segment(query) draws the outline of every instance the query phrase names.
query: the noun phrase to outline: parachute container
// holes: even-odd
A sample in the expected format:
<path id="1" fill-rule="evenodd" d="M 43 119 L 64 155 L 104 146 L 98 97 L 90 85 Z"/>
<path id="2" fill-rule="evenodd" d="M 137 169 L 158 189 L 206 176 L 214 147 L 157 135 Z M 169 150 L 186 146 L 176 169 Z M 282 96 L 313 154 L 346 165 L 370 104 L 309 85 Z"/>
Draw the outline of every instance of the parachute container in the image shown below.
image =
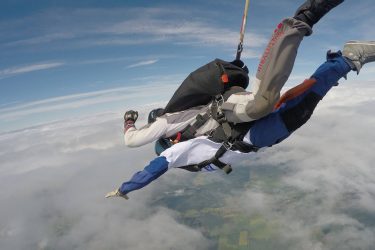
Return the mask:
<path id="1" fill-rule="evenodd" d="M 239 86 L 246 89 L 249 83 L 248 71 L 246 67 L 242 61 L 238 60 L 231 62 L 223 61 L 225 60 L 216 59 L 201 67 L 189 74 L 189 75 L 182 83 L 178 89 L 177 89 L 165 108 L 164 113 L 169 113 L 178 112 L 193 107 L 207 104 L 216 96 L 223 93 L 231 87 L 234 86 Z"/>

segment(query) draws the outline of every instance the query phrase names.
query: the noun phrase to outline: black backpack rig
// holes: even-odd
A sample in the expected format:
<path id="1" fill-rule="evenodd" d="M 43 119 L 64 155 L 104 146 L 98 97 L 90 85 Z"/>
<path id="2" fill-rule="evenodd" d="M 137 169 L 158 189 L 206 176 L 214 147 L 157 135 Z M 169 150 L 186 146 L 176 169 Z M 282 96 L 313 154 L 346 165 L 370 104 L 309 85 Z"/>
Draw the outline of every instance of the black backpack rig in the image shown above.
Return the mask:
<path id="1" fill-rule="evenodd" d="M 184 80 L 180 86 L 176 91 L 164 109 L 164 113 L 169 113 L 178 112 L 192 107 L 209 104 L 216 96 L 221 95 L 232 87 L 237 86 L 241 87 L 245 90 L 249 84 L 248 70 L 244 63 L 240 60 L 229 62 L 220 59 L 216 59 L 190 73 L 188 77 Z"/>

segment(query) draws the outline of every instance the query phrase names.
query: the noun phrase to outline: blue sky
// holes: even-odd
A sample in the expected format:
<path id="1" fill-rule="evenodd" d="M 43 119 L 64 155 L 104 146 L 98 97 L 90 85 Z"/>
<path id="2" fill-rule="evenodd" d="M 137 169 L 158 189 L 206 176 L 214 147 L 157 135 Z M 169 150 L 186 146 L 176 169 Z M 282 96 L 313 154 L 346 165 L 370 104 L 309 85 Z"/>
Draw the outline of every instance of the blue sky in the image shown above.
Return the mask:
<path id="1" fill-rule="evenodd" d="M 119 112 L 153 102 L 165 102 L 180 82 L 194 69 L 217 57 L 227 60 L 233 59 L 238 39 L 244 1 L 215 0 L 199 1 L 49 1 L 4 1 L 0 3 L 1 14 L 0 19 L 0 119 L 0 132 L 9 131 L 67 118 L 103 112 Z M 346 40 L 355 39 L 374 40 L 375 7 L 372 0 L 347 1 L 333 11 L 315 27 L 313 36 L 306 38 L 301 47 L 291 79 L 287 84 L 294 84 L 309 76 L 318 64 L 322 62 L 326 49 L 340 49 Z M 297 0 L 278 1 L 274 0 L 251 0 L 250 5 L 243 58 L 250 68 L 250 74 L 254 75 L 259 58 L 275 25 L 284 17 L 290 16 L 303 1 Z M 358 80 L 365 81 L 372 80 L 375 67 L 366 67 Z"/>

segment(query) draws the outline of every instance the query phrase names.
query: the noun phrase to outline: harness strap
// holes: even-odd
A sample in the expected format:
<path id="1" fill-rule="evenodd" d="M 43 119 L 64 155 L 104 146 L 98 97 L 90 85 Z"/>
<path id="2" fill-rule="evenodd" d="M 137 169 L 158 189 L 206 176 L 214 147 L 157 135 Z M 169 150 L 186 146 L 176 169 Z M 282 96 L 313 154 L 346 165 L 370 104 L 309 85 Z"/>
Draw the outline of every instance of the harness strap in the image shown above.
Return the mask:
<path id="1" fill-rule="evenodd" d="M 186 140 L 194 138 L 196 131 L 206 123 L 211 117 L 217 121 L 221 125 L 213 131 L 213 133 L 209 137 L 210 140 L 223 144 L 221 146 L 212 158 L 197 164 L 183 167 L 187 170 L 192 171 L 201 171 L 205 167 L 211 164 L 213 164 L 224 171 L 225 173 L 229 174 L 232 170 L 231 166 L 219 160 L 228 150 L 237 150 L 244 153 L 254 152 L 258 151 L 258 147 L 242 141 L 243 132 L 248 129 L 253 123 L 248 123 L 244 125 L 238 125 L 230 124 L 226 119 L 225 115 L 221 109 L 221 105 L 223 104 L 224 100 L 222 95 L 218 95 L 212 103 L 211 107 L 208 112 L 203 115 L 199 114 L 196 117 L 196 121 L 181 132 L 181 140 Z"/>
<path id="2" fill-rule="evenodd" d="M 196 165 L 196 169 L 199 171 L 203 170 L 201 169 L 208 165 L 213 164 L 221 169 L 226 173 L 229 174 L 232 170 L 231 166 L 220 161 L 219 158 L 228 150 L 223 144 L 216 153 L 215 156 L 208 160 L 202 162 Z"/>
<path id="3" fill-rule="evenodd" d="M 259 150 L 259 148 L 251 144 L 241 141 L 235 141 L 232 145 L 228 142 L 224 142 L 215 154 L 215 156 L 208 160 L 202 162 L 194 166 L 193 167 L 197 170 L 195 171 L 200 171 L 206 166 L 210 164 L 213 164 L 224 171 L 227 175 L 228 174 L 233 171 L 231 165 L 224 163 L 223 162 L 219 160 L 228 150 L 237 150 L 244 153 L 255 152 Z"/>
<path id="4" fill-rule="evenodd" d="M 228 141 L 229 140 L 230 140 L 232 136 L 232 129 L 228 122 L 223 122 L 221 125 L 224 133 Z"/>
<path id="5" fill-rule="evenodd" d="M 193 124 L 189 124 L 183 131 L 178 134 L 180 134 L 180 138 L 176 138 L 174 141 L 176 142 L 188 140 L 194 138 L 195 135 L 198 129 L 204 125 L 209 119 L 210 117 L 208 113 L 204 114 L 205 115 L 198 114 L 194 123 Z"/>
<path id="6" fill-rule="evenodd" d="M 208 112 L 209 112 L 212 117 L 216 120 L 220 120 L 219 121 L 224 118 L 225 120 L 225 116 L 224 114 L 221 110 L 221 107 L 225 101 L 223 95 L 221 94 L 219 94 L 215 96 L 212 101 L 211 106 Z"/>
<path id="7" fill-rule="evenodd" d="M 210 118 L 211 117 L 217 121 L 221 126 L 225 135 L 225 137 L 229 139 L 231 136 L 231 130 L 232 130 L 230 125 L 226 120 L 224 113 L 222 112 L 220 107 L 224 101 L 223 96 L 221 95 L 217 95 L 212 103 L 211 107 L 204 115 L 198 114 L 194 123 L 193 124 L 189 124 L 184 130 L 179 133 L 181 134 L 174 139 L 171 139 L 175 142 L 173 143 L 178 143 L 179 141 L 183 141 L 188 140 L 194 138 L 196 133 L 198 129 L 202 127 Z"/>
<path id="8" fill-rule="evenodd" d="M 245 126 L 236 126 L 230 124 L 226 119 L 225 114 L 221 110 L 220 105 L 223 97 L 218 95 L 213 103 L 210 111 L 211 115 L 220 125 L 210 136 L 210 140 L 217 142 L 221 142 L 223 144 L 221 146 L 215 154 L 215 156 L 208 160 L 202 162 L 196 165 L 196 168 L 200 170 L 209 164 L 213 164 L 222 169 L 225 173 L 229 174 L 232 170 L 231 166 L 220 161 L 219 159 L 229 150 L 237 150 L 244 153 L 255 152 L 260 148 L 242 141 L 241 135 L 244 129 L 248 130 L 248 126 L 252 124 L 250 123 Z M 241 131 L 236 131 L 239 129 Z"/>
<path id="9" fill-rule="evenodd" d="M 243 153 L 257 152 L 260 148 L 254 145 L 247 143 L 243 141 L 235 141 L 232 145 L 231 150 L 237 150 Z"/>

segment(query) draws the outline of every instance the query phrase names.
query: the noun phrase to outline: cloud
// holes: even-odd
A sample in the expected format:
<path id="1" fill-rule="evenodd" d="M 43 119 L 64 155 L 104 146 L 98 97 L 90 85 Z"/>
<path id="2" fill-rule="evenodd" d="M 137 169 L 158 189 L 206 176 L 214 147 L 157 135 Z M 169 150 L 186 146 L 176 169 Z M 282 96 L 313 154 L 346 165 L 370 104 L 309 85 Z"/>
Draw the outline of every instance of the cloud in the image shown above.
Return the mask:
<path id="1" fill-rule="evenodd" d="M 30 65 L 14 67 L 1 70 L 0 71 L 0 79 L 21 74 L 23 74 L 31 72 L 45 70 L 60 67 L 66 64 L 62 62 L 51 62 L 49 63 L 35 63 Z"/>
<path id="2" fill-rule="evenodd" d="M 244 50 L 241 55 L 241 58 L 244 59 L 249 59 L 258 58 L 256 59 L 260 58 L 261 54 L 260 52 L 255 52 L 257 51 L 246 49 L 248 50 Z"/>
<path id="3" fill-rule="evenodd" d="M 155 60 L 150 60 L 138 62 L 139 63 L 132 64 L 126 67 L 128 68 L 132 68 L 144 66 L 150 65 L 154 64 L 160 60 L 157 59 L 153 59 Z"/>
<path id="4" fill-rule="evenodd" d="M 371 65 L 368 65 L 364 66 L 361 70 L 361 75 L 366 74 L 372 74 L 372 76 L 375 72 L 375 66 Z"/>
<path id="5" fill-rule="evenodd" d="M 154 153 L 150 145 L 134 151 L 123 146 L 121 117 L 113 115 L 96 116 L 58 122 L 16 132 L 0 135 L 0 149 L 2 161 L 0 169 L 0 201 L 2 205 L 0 209 L 0 249 L 46 249 L 50 248 L 65 249 L 161 249 L 207 249 L 210 243 L 199 230 L 193 229 L 179 222 L 177 212 L 166 208 L 150 204 L 154 196 L 152 189 L 128 203 L 124 200 L 105 200 L 104 194 L 117 186 L 125 176 L 129 176 L 145 164 L 145 158 L 151 159 Z M 158 184 L 154 186 L 157 195 Z"/>
<path id="6" fill-rule="evenodd" d="M 366 84 L 344 81 L 329 93 L 319 105 L 311 120 L 283 143 L 258 153 L 242 166 L 235 166 L 232 175 L 223 177 L 218 173 L 211 173 L 206 177 L 177 170 L 170 171 L 149 186 L 131 194 L 131 199 L 127 201 L 120 199 L 106 200 L 102 196 L 144 166 L 154 155 L 151 145 L 135 149 L 124 148 L 122 134 L 122 118 L 115 113 L 75 118 L 0 135 L 0 204 L 0 249 L 112 249 L 211 249 L 214 245 L 207 235 L 208 224 L 203 223 L 200 228 L 192 228 L 183 221 L 177 205 L 167 199 L 177 194 L 186 201 L 185 209 L 202 211 L 202 220 L 207 223 L 220 223 L 214 218 L 204 216 L 205 210 L 199 210 L 199 194 L 206 190 L 212 205 L 224 203 L 223 211 L 232 211 L 225 219 L 227 226 L 238 212 L 242 221 L 249 221 L 250 225 L 242 223 L 240 229 L 249 231 L 253 244 L 265 241 L 281 246 L 286 249 L 370 249 L 374 244 L 375 225 L 371 221 L 375 213 L 373 157 L 375 120 L 372 107 L 375 103 L 375 86 L 373 82 Z M 244 173 L 239 170 L 250 169 L 250 182 L 240 181 L 234 176 Z M 192 179 L 200 177 L 207 183 L 197 187 L 188 186 Z M 215 188 L 214 184 L 229 185 L 225 192 Z M 145 123 L 143 118 L 137 124 Z M 268 238 L 268 230 L 273 236 Z M 219 230 L 211 233 L 221 234 Z"/>
<path id="7" fill-rule="evenodd" d="M 76 35 L 69 33 L 50 33 L 52 34 L 47 34 L 39 36 L 29 38 L 18 40 L 11 42 L 7 43 L 6 46 L 19 46 L 32 45 L 49 43 L 60 40 L 65 40 L 72 39 L 76 37 Z"/>
<path id="8" fill-rule="evenodd" d="M 375 225 L 367 222 L 375 215 L 375 189 L 373 182 L 375 175 L 372 163 L 375 133 L 373 129 L 375 125 L 374 112 L 371 108 L 375 103 L 373 82 L 369 84 L 351 83 L 343 80 L 339 87 L 335 87 L 323 100 L 319 105 L 312 118 L 289 138 L 278 145 L 264 151 L 244 165 L 250 165 L 252 176 L 247 190 L 238 192 L 238 196 L 228 201 L 232 204 L 240 204 L 249 216 L 254 216 L 259 213 L 274 224 L 282 226 L 276 235 L 283 238 L 282 242 L 287 242 L 288 249 L 371 249 L 375 242 L 372 237 L 375 233 Z"/>
<path id="9" fill-rule="evenodd" d="M 68 119 L 81 116 L 88 116 L 105 113 L 115 113 L 122 117 L 121 113 L 129 109 L 136 109 L 141 112 L 148 112 L 151 105 L 163 105 L 172 95 L 174 90 L 177 89 L 178 85 L 184 78 L 186 74 L 174 74 L 170 75 L 158 75 L 128 79 L 129 82 L 137 82 L 140 86 L 130 86 L 126 83 L 122 84 L 127 87 L 114 88 L 56 97 L 24 103 L 20 102 L 4 105 L 0 109 L 0 118 L 2 122 L 0 126 L 0 133 L 6 131 L 11 131 L 25 128 L 26 123 L 28 127 L 56 121 L 63 119 Z M 144 105 L 146 100 L 150 105 Z"/>
<path id="10" fill-rule="evenodd" d="M 165 102 L 177 85 L 173 85 L 172 82 L 177 82 L 175 76 L 165 77 L 162 76 L 156 79 L 153 76 L 142 80 L 152 82 L 152 84 L 146 84 L 140 87 L 136 86 L 125 87 L 110 89 L 70 95 L 51 98 L 27 103 L 14 105 L 9 107 L 0 108 L 0 120 L 9 121 L 20 119 L 37 114 L 46 114 L 60 111 L 73 110 L 77 111 L 86 107 L 95 106 L 102 104 L 109 104 L 120 103 L 121 107 L 133 106 L 133 108 L 138 107 L 143 100 L 147 100 L 150 102 Z M 118 105 L 116 104 L 116 110 Z"/>
<path id="11" fill-rule="evenodd" d="M 49 10 L 48 14 L 42 13 L 11 22 L 6 25 L 0 25 L 0 30 L 8 31 L 11 27 L 12 30 L 24 30 L 25 26 L 33 25 L 38 28 L 29 32 L 12 34 L 8 42 L 2 44 L 8 47 L 23 46 L 23 47 L 64 42 L 64 48 L 69 47 L 105 46 L 112 45 L 134 45 L 159 43 L 212 46 L 235 46 L 238 40 L 238 32 L 214 22 L 210 19 L 210 15 L 215 15 L 215 13 L 203 12 L 200 9 L 189 7 L 189 11 L 183 11 L 179 8 L 144 8 L 134 7 L 132 8 L 102 9 L 76 9 L 72 10 L 60 9 Z M 259 47 L 266 43 L 267 39 L 260 34 L 250 32 L 246 35 L 251 38 L 251 47 Z M 46 23 L 54 23 L 55 29 L 51 29 Z M 192 13 L 201 18 L 191 18 Z M 142 15 L 135 15 L 135 13 L 145 13 Z"/>

